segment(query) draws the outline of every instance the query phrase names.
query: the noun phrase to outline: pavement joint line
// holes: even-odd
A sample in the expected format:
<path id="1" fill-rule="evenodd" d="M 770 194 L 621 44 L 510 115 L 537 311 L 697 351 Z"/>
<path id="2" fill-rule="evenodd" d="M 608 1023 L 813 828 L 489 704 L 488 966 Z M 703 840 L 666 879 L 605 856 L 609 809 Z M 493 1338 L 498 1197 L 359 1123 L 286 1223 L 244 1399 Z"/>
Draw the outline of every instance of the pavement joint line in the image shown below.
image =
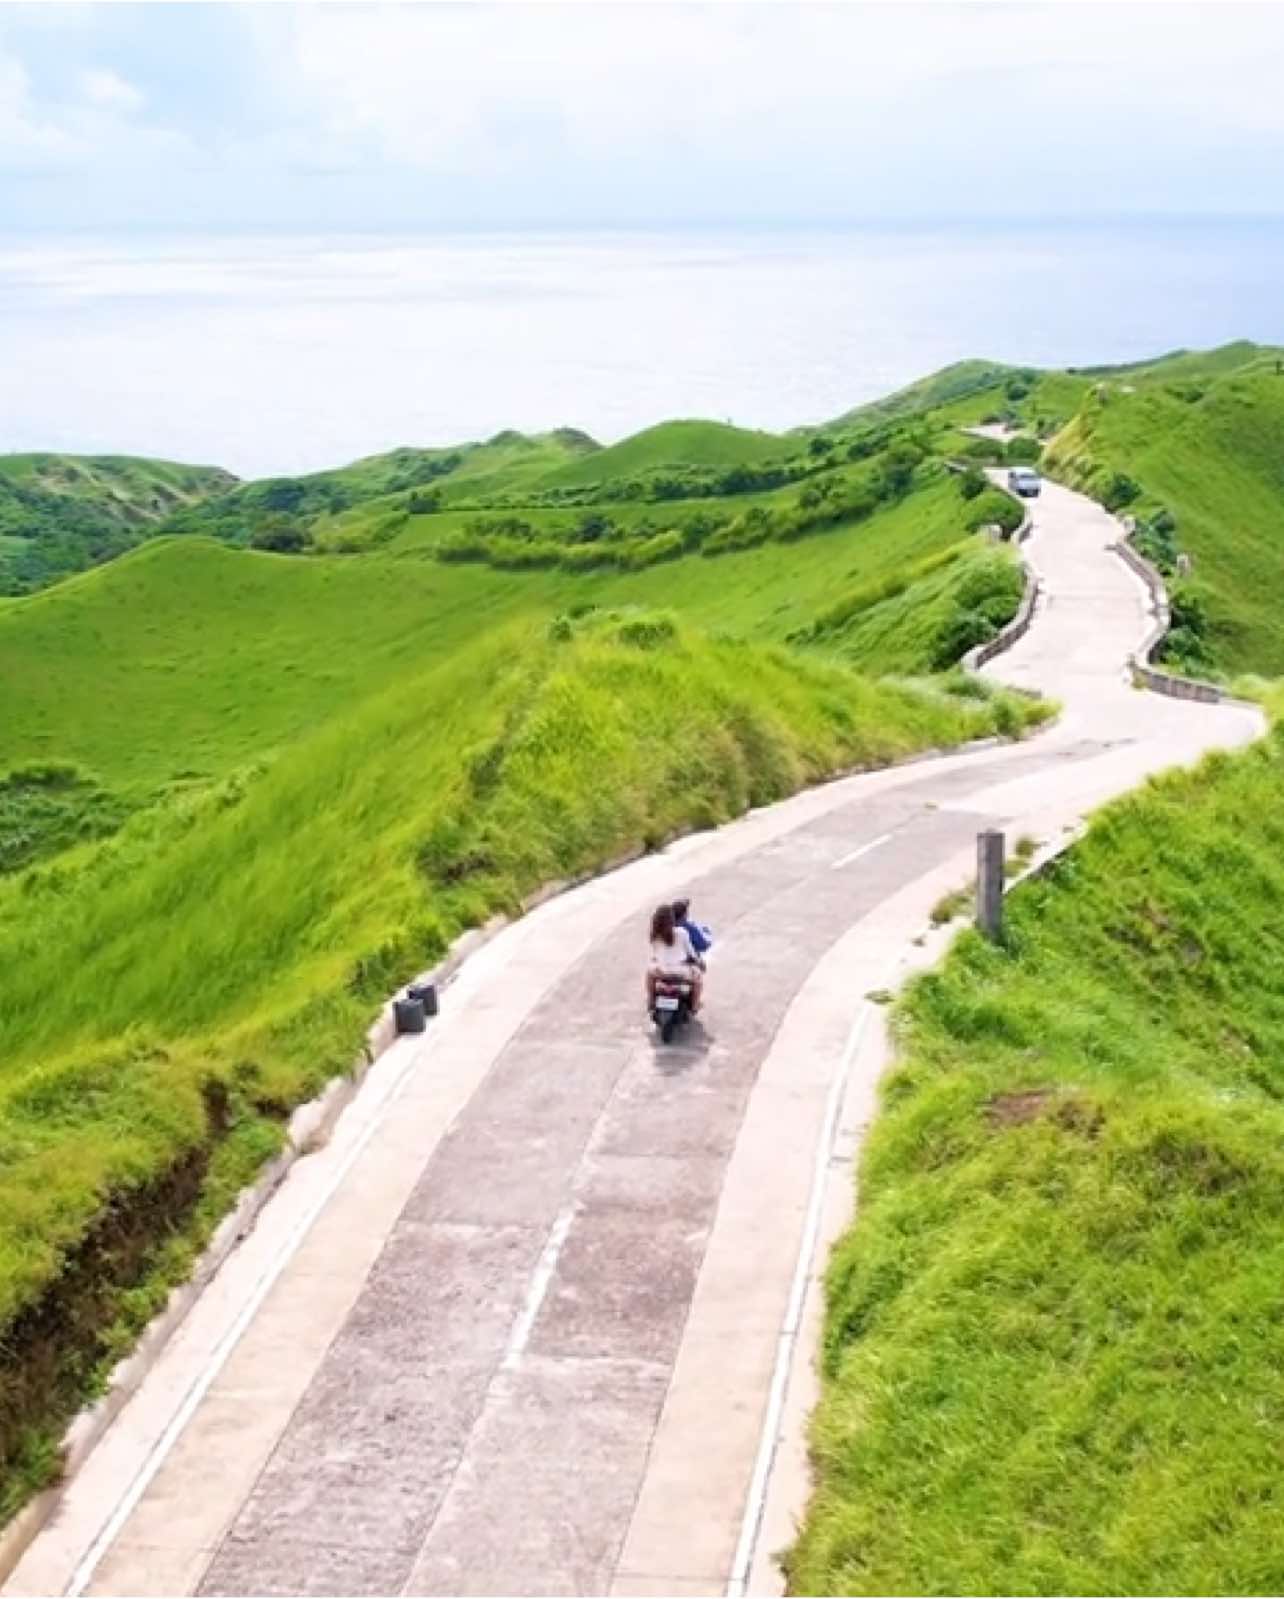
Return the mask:
<path id="1" fill-rule="evenodd" d="M 725 1592 L 727 1599 L 744 1599 L 764 1511 L 797 1337 L 822 1221 L 828 1169 L 852 1063 L 874 1009 L 872 1003 L 864 999 L 852 1023 L 829 1092 L 815 1154 L 807 1214 L 777 1352 L 738 1542 Z"/>
<path id="2" fill-rule="evenodd" d="M 534 1272 L 520 1313 L 514 1324 L 500 1367 L 501 1371 L 514 1371 L 520 1363 L 540 1309 L 546 1297 L 578 1208 L 578 1200 L 573 1196 L 566 1203 L 556 1217 Z"/>
<path id="3" fill-rule="evenodd" d="M 296 1224 L 260 1276 L 250 1296 L 189 1387 L 182 1402 L 151 1449 L 77 1567 L 65 1591 L 66 1599 L 81 1599 L 100 1564 L 188 1424 L 270 1292 L 319 1217 L 351 1171 L 382 1123 L 381 1114 L 372 1117 L 318 1196 Z M 402 1092 L 421 1058 L 418 1052 L 407 1052 L 406 1060 L 376 1110 L 386 1111 Z"/>
<path id="4" fill-rule="evenodd" d="M 831 870 L 837 870 L 853 862 L 870 853 L 889 841 L 895 835 L 890 831 L 844 855 L 832 863 Z"/>

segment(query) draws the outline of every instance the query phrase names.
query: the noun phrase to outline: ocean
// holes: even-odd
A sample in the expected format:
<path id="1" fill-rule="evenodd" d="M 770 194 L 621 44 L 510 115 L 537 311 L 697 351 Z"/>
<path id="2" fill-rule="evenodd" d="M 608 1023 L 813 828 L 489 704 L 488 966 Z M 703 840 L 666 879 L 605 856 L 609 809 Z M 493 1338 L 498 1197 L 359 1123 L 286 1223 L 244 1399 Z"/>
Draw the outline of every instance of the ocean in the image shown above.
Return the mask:
<path id="1" fill-rule="evenodd" d="M 0 236 L 0 452 L 38 449 L 146 454 L 223 465 L 244 476 L 310 471 L 399 445 L 448 445 L 510 428 L 582 427 L 606 443 L 663 418 L 701 416 L 775 430 L 821 421 L 961 357 L 980 356 L 1036 365 L 1099 364 L 1242 338 L 1284 343 L 1284 220 L 1206 219 L 1142 223 L 940 224 L 829 231 L 368 236 Z"/>

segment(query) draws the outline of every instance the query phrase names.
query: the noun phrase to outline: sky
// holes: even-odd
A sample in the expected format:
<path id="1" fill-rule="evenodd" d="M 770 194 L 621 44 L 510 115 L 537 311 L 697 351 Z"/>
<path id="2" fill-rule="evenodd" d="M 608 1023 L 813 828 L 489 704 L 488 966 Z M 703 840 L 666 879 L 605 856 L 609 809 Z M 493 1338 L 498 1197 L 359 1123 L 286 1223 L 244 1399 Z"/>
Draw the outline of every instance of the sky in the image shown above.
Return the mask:
<path id="1" fill-rule="evenodd" d="M 899 218 L 1258 214 L 1284 211 L 1284 7 L 1265 4 L 1002 4 L 536 4 L 28 4 L 0 2 L 0 229 L 164 229 L 405 230 L 467 228 L 844 224 Z"/>

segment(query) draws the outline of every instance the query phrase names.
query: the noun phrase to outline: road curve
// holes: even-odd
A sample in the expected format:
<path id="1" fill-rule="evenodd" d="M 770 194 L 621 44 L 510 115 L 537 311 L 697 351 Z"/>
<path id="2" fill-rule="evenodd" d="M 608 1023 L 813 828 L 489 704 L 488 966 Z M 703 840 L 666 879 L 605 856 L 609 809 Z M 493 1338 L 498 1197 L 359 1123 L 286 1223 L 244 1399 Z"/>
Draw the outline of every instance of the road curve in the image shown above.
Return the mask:
<path id="1" fill-rule="evenodd" d="M 1091 808 L 1157 769 L 1254 738 L 1262 721 L 1246 708 L 1173 701 L 1131 689 L 1124 663 L 1147 629 L 1145 590 L 1110 548 L 1118 526 L 1089 500 L 1046 484 L 1027 548 L 1044 584 L 1032 629 L 986 672 L 1061 700 L 1060 722 L 1035 739 L 844 779 L 680 844 L 547 904 L 470 959 L 429 1035 L 401 1040 L 379 1061 L 327 1148 L 297 1166 L 89 1459 L 5 1586 L 5 1594 L 710 1594 L 771 1588 L 771 1554 L 800 1504 L 798 1421 L 807 1404 L 820 1240 L 839 1223 L 881 1056 L 867 998 L 938 946 L 921 941 L 933 902 L 968 876 L 977 829 L 996 825 L 1055 845 Z M 646 910 L 681 887 L 720 934 L 705 1029 L 659 1053 L 641 1026 L 639 987 Z"/>

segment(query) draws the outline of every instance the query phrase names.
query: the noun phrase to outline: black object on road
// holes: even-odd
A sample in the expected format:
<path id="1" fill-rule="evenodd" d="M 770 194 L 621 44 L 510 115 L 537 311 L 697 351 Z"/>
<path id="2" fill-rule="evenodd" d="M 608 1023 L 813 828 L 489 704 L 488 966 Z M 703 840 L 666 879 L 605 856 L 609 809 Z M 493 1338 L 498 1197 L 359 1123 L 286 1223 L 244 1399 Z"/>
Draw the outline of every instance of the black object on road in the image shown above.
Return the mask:
<path id="1" fill-rule="evenodd" d="M 394 1000 L 394 1017 L 397 1034 L 412 1033 L 423 1033 L 426 1029 L 426 1017 L 424 1003 L 419 998 L 408 997 Z"/>
<path id="2" fill-rule="evenodd" d="M 422 1003 L 426 1017 L 432 1017 L 438 1015 L 438 1003 L 437 990 L 434 982 L 418 985 L 410 985 L 407 990 L 408 998 L 419 1000 Z"/>

